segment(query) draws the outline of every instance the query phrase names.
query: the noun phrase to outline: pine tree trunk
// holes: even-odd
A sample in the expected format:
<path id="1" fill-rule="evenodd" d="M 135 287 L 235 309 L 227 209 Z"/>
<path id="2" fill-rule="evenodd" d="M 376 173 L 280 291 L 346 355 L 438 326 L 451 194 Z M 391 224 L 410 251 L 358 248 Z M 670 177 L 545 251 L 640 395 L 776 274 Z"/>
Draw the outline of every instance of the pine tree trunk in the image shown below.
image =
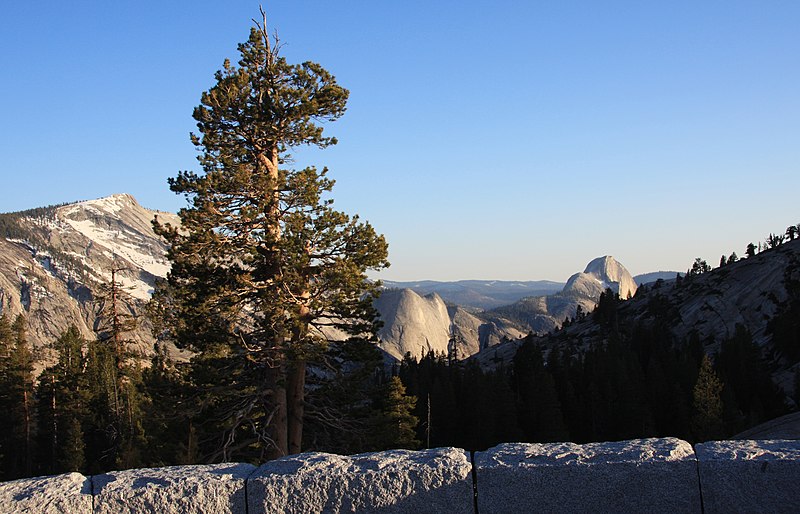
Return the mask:
<path id="1" fill-rule="evenodd" d="M 303 360 L 298 360 L 291 368 L 288 377 L 287 391 L 288 413 L 288 448 L 289 454 L 296 454 L 301 452 L 303 427 L 304 409 L 304 393 L 306 373 L 306 362 Z"/>
<path id="2" fill-rule="evenodd" d="M 310 312 L 308 305 L 311 293 L 307 289 L 297 296 L 299 303 L 297 315 L 299 320 L 292 333 L 292 344 L 297 346 L 294 353 L 294 361 L 290 365 L 287 376 L 288 433 L 289 454 L 301 453 L 303 429 L 304 409 L 304 398 L 306 374 L 306 363 L 303 346 L 305 340 L 308 336 Z M 309 253 L 311 248 L 306 248 Z"/>
<path id="3" fill-rule="evenodd" d="M 267 369 L 267 407 L 272 414 L 269 431 L 273 444 L 267 451 L 267 459 L 274 459 L 289 455 L 288 440 L 287 400 L 286 381 L 286 369 L 285 356 L 281 353 L 279 357 L 280 362 Z M 270 180 L 272 190 L 272 201 L 269 207 L 267 219 L 267 229 L 274 238 L 276 243 L 281 239 L 282 232 L 280 223 L 279 196 L 279 163 L 277 146 L 274 146 L 259 156 L 260 163 Z M 275 348 L 281 348 L 284 342 L 282 339 L 274 341 Z"/>
<path id="4" fill-rule="evenodd" d="M 267 412 L 271 412 L 272 416 L 269 423 L 268 434 L 272 440 L 272 444 L 267 450 L 266 458 L 270 460 L 282 457 L 288 455 L 287 424 L 287 400 L 285 382 L 284 365 L 276 365 L 267 369 L 267 393 L 266 404 Z"/>

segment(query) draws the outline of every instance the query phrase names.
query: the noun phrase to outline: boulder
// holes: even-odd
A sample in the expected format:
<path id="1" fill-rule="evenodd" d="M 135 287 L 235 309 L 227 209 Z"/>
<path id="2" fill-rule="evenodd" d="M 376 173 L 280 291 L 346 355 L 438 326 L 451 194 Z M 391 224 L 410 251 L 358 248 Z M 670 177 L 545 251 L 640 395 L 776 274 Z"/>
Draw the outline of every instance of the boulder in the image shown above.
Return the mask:
<path id="1" fill-rule="evenodd" d="M 463 450 L 452 448 L 441 448 L 421 451 L 398 450 L 349 456 L 343 456 L 321 453 L 306 453 L 269 462 L 261 466 L 248 481 L 248 510 L 249 514 L 266 513 L 350 512 L 369 513 L 434 512 L 469 513 L 473 511 L 471 467 L 468 457 Z"/>
<path id="2" fill-rule="evenodd" d="M 706 514 L 738 512 L 797 512 L 800 505 L 800 441 L 776 440 L 740 440 L 702 443 L 695 446 L 698 461 L 701 486 Z"/>
<path id="3" fill-rule="evenodd" d="M 483 514 L 501 512 L 665 512 L 701 512 L 701 506 L 695 458 L 690 444 L 678 439 L 668 438 L 579 445 L 571 443 L 536 444 L 516 443 L 503 444 L 475 455 L 479 510 Z"/>
<path id="4" fill-rule="evenodd" d="M 249 464 L 228 463 L 212 465 L 178 466 L 158 468 L 117 471 L 92 477 L 93 489 L 95 497 L 95 514 L 106 513 L 110 514 L 152 512 L 162 514 L 202 513 L 206 514 L 237 513 L 246 512 L 246 481 L 256 467 Z"/>
<path id="5" fill-rule="evenodd" d="M 85 514 L 92 514 L 92 493 L 90 480 L 78 472 L 53 476 L 30 478 L 0 483 L 0 512 L 9 513 L 54 514 L 58 513 Z"/>

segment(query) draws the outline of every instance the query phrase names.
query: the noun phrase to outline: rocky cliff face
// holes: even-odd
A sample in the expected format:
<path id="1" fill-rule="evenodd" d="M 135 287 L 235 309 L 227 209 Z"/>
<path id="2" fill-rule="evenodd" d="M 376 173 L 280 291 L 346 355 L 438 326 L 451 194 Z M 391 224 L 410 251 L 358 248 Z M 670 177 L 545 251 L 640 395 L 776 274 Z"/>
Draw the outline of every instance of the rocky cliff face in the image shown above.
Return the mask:
<path id="1" fill-rule="evenodd" d="M 623 299 L 635 294 L 637 286 L 633 278 L 624 266 L 609 255 L 592 260 L 583 272 L 572 275 L 561 293 L 598 299 L 600 294 L 609 288 L 618 293 Z"/>
<path id="2" fill-rule="evenodd" d="M 378 334 L 380 348 L 394 358 L 400 360 L 409 352 L 417 358 L 430 351 L 448 356 L 448 345 L 452 337 L 455 344 L 456 358 L 465 358 L 506 338 L 516 339 L 524 336 L 524 332 L 512 323 L 501 318 L 483 319 L 459 307 L 448 307 L 440 296 L 434 293 L 422 297 L 410 289 L 391 289 L 383 291 L 374 304 L 379 312 L 384 325 Z"/>
<path id="3" fill-rule="evenodd" d="M 560 293 L 554 295 L 527 297 L 510 305 L 498 308 L 491 311 L 523 325 L 529 330 L 539 334 L 545 334 L 557 328 L 568 318 L 574 318 L 579 307 L 584 313 L 591 312 L 595 307 L 600 296 L 609 287 L 625 298 L 634 294 L 638 288 L 633 278 L 623 265 L 609 255 L 592 260 L 583 272 L 572 275 Z"/>
<path id="4" fill-rule="evenodd" d="M 28 337 L 35 349 L 43 348 L 60 335 L 65 329 L 74 324 L 86 338 L 92 338 L 97 324 L 96 295 L 101 285 L 110 282 L 112 267 L 118 269 L 117 279 L 130 296 L 123 300 L 124 308 L 135 314 L 139 312 L 150 295 L 157 277 L 164 277 L 169 268 L 164 245 L 152 230 L 151 222 L 156 215 L 164 222 L 177 223 L 177 216 L 169 213 L 159 213 L 141 207 L 131 195 L 122 194 L 96 200 L 2 215 L 4 234 L 0 234 L 0 311 L 12 318 L 23 313 L 28 320 Z M 154 342 L 148 324 L 143 322 L 137 331 L 130 335 L 137 350 L 149 353 Z"/>

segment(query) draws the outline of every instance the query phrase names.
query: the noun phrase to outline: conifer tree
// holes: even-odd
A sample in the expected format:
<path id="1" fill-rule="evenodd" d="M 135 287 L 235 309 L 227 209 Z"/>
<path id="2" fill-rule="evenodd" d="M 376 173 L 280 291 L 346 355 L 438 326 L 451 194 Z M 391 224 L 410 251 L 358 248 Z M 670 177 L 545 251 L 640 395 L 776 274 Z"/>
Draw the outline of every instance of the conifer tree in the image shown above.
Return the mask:
<path id="1" fill-rule="evenodd" d="M 698 377 L 693 392 L 693 404 L 694 414 L 692 420 L 692 427 L 695 438 L 698 442 L 707 441 L 722 435 L 722 407 L 721 394 L 723 386 L 714 370 L 711 359 L 708 355 L 704 355 L 701 364 Z"/>
<path id="2" fill-rule="evenodd" d="M 146 414 L 144 418 L 147 443 L 145 461 L 148 466 L 160 466 L 176 464 L 193 464 L 198 462 L 198 451 L 197 431 L 192 414 L 194 411 L 193 400 L 190 396 L 190 388 L 187 383 L 185 366 L 178 366 L 170 357 L 164 345 L 157 344 L 149 367 L 142 372 L 142 382 L 148 398 Z"/>
<path id="3" fill-rule="evenodd" d="M 43 472 L 50 474 L 82 470 L 85 464 L 84 423 L 88 422 L 89 388 L 86 373 L 86 357 L 83 351 L 86 342 L 77 329 L 73 324 L 52 344 L 58 355 L 58 362 L 43 371 L 39 378 L 38 397 L 38 444 L 40 452 L 39 460 L 43 465 Z"/>
<path id="4" fill-rule="evenodd" d="M 95 300 L 98 310 L 96 325 L 97 341 L 89 345 L 90 369 L 95 376 L 93 383 L 96 389 L 94 402 L 96 419 L 105 426 L 105 446 L 104 459 L 108 466 L 113 455 L 114 467 L 123 469 L 142 465 L 139 452 L 144 442 L 142 422 L 142 405 L 145 401 L 141 393 L 141 370 L 138 356 L 130 350 L 131 340 L 126 336 L 137 327 L 137 321 L 129 307 L 130 297 L 117 278 L 122 268 L 114 261 L 111 270 L 111 280 L 102 286 Z"/>
<path id="5" fill-rule="evenodd" d="M 397 448 L 415 449 L 420 446 L 420 442 L 416 437 L 416 428 L 419 421 L 413 412 L 417 402 L 416 397 L 406 395 L 406 389 L 399 377 L 393 376 L 386 384 L 381 401 L 381 413 L 377 429 L 382 438 L 382 449 Z"/>
<path id="6" fill-rule="evenodd" d="M 20 313 L 10 327 L 11 342 L 4 345 L 7 353 L 2 360 L 2 376 L 3 382 L 0 388 L 3 394 L 1 401 L 3 410 L 3 470 L 6 479 L 32 475 L 33 462 L 34 413 L 34 387 L 33 360 L 26 336 L 26 320 Z"/>
<path id="7" fill-rule="evenodd" d="M 301 451 L 306 363 L 317 359 L 325 344 L 322 329 L 333 327 L 355 336 L 371 338 L 376 326 L 370 296 L 377 287 L 366 279 L 366 270 L 387 267 L 387 244 L 370 226 L 333 209 L 328 196 L 334 184 L 323 168 L 287 169 L 290 148 L 307 145 L 323 148 L 336 143 L 335 138 L 324 136 L 320 122 L 334 121 L 344 113 L 348 93 L 329 72 L 316 63 L 290 64 L 279 53 L 279 42 L 268 35 L 265 15 L 239 47 L 240 59 L 237 66 L 226 60 L 211 89 L 203 94 L 194 114 L 199 133 L 191 138 L 200 151 L 201 174 L 185 171 L 169 181 L 172 190 L 189 198 L 192 204 L 180 211 L 181 229 L 155 223 L 156 231 L 167 240 L 172 268 L 167 281 L 156 291 L 154 312 L 165 321 L 166 334 L 179 345 L 198 352 L 193 365 L 196 385 L 213 385 L 217 400 L 203 403 L 214 409 L 203 417 L 215 419 L 221 459 L 231 458 L 231 451 L 258 448 L 264 451 L 263 459 Z"/>

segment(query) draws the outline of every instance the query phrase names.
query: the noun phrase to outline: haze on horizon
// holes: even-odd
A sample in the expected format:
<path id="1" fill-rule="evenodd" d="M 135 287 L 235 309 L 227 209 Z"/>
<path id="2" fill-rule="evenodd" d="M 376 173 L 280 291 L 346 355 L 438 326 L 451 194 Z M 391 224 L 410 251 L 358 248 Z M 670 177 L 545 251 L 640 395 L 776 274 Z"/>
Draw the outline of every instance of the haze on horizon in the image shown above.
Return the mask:
<path id="1" fill-rule="evenodd" d="M 698 255 L 715 265 L 721 254 L 744 254 L 745 245 L 800 221 L 796 199 L 800 184 L 800 43 L 800 4 L 733 1 L 708 5 L 680 1 L 657 6 L 631 2 L 560 2 L 556 5 L 519 5 L 515 2 L 291 2 L 283 0 L 264 5 L 289 61 L 315 60 L 331 71 L 351 93 L 346 116 L 325 128 L 341 142 L 328 150 L 299 152 L 295 163 L 330 167 L 337 207 L 370 221 L 389 240 L 391 267 L 379 276 L 389 280 L 447 279 L 565 280 L 595 257 L 611 254 L 634 274 L 660 270 L 685 270 Z M 234 59 L 258 10 L 258 3 L 174 2 L 164 5 L 150 0 L 128 5 L 93 2 L 7 5 L 0 26 L 4 122 L 0 127 L 3 154 L 0 208 L 3 212 L 127 192 L 148 208 L 175 211 L 185 203 L 165 183 L 181 169 L 198 169 L 188 133 L 195 128 L 190 113 L 226 57 Z"/>

